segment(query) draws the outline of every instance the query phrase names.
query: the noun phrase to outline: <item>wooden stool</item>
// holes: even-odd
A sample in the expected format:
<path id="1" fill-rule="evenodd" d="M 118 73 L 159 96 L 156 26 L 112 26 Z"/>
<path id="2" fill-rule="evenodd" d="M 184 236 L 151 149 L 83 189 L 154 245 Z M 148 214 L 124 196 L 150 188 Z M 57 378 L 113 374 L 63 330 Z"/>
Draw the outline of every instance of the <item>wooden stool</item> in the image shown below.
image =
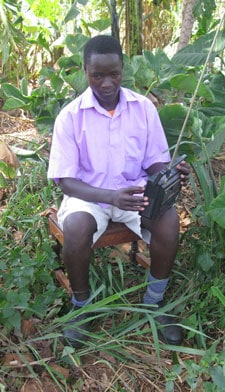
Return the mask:
<path id="1" fill-rule="evenodd" d="M 141 265 L 145 268 L 149 268 L 150 264 L 150 258 L 146 256 L 138 251 L 138 241 L 140 241 L 140 237 L 129 229 L 125 224 L 117 222 L 110 221 L 106 230 L 93 246 L 93 249 L 115 246 L 125 243 L 131 243 L 130 259 L 132 262 L 136 262 Z M 49 229 L 50 233 L 60 246 L 64 245 L 63 244 L 63 232 L 58 224 L 57 217 L 57 211 L 50 213 L 48 217 Z M 65 287 L 68 293 L 70 293 L 70 289 L 69 282 L 62 270 L 61 269 L 56 271 L 56 277 L 60 284 Z"/>

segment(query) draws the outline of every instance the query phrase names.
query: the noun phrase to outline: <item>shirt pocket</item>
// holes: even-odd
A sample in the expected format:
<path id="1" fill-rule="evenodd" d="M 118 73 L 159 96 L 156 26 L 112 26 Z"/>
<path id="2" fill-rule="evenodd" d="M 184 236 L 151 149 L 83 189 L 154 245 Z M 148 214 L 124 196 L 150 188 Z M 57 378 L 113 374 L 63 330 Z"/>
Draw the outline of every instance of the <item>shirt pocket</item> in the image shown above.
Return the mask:
<path id="1" fill-rule="evenodd" d="M 136 180 L 141 177 L 142 166 L 140 160 L 136 158 L 125 158 L 124 169 L 121 173 L 126 180 Z"/>

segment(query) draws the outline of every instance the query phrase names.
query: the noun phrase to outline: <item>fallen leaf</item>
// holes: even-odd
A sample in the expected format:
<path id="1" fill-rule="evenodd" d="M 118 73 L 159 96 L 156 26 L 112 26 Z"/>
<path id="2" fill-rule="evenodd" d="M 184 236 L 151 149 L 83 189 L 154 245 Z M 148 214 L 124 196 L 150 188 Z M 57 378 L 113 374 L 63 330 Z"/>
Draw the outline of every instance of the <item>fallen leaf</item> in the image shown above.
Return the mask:
<path id="1" fill-rule="evenodd" d="M 14 167 L 15 169 L 19 167 L 20 165 L 19 161 L 16 155 L 11 149 L 8 145 L 1 141 L 0 142 L 0 160 L 4 161 L 4 162 L 10 166 Z"/>

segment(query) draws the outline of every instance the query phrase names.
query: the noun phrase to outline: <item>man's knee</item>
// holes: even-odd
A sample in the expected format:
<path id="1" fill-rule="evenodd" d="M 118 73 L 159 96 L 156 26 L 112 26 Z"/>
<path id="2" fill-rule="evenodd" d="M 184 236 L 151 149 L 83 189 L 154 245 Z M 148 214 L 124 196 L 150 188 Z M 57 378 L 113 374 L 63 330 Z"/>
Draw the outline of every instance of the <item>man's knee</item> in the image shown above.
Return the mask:
<path id="1" fill-rule="evenodd" d="M 80 244 L 78 245 L 90 243 L 91 244 L 94 232 L 97 230 L 97 225 L 95 220 L 93 216 L 86 212 L 75 212 L 68 215 L 65 219 L 63 223 L 64 244 Z"/>
<path id="2" fill-rule="evenodd" d="M 162 218 L 162 223 L 166 225 L 167 226 L 174 227 L 174 229 L 179 229 L 179 217 L 175 208 L 176 207 L 173 207 L 169 209 L 162 215 L 161 220 Z"/>
<path id="3" fill-rule="evenodd" d="M 163 237 L 168 235 L 171 236 L 171 235 L 178 236 L 179 234 L 179 218 L 175 208 L 173 207 L 166 211 L 160 216 L 154 220 L 149 220 L 145 218 L 142 218 L 142 223 L 143 227 L 147 228 L 153 235 L 158 235 Z"/>
<path id="4" fill-rule="evenodd" d="M 179 238 L 179 218 L 175 208 L 171 208 L 165 212 L 159 219 L 157 223 L 154 231 L 158 238 L 169 243 L 177 243 Z"/>

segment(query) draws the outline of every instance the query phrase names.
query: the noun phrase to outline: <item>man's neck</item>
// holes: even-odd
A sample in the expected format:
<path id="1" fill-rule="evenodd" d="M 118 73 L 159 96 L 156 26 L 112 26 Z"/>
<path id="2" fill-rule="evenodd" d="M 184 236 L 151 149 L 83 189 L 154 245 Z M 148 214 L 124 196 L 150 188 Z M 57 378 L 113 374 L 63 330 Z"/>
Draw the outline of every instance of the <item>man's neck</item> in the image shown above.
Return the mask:
<path id="1" fill-rule="evenodd" d="M 95 96 L 97 100 L 100 105 L 101 106 L 108 111 L 116 110 L 115 109 L 119 101 L 119 93 L 118 96 L 116 100 L 112 102 L 108 102 L 102 101 L 97 97 Z"/>

